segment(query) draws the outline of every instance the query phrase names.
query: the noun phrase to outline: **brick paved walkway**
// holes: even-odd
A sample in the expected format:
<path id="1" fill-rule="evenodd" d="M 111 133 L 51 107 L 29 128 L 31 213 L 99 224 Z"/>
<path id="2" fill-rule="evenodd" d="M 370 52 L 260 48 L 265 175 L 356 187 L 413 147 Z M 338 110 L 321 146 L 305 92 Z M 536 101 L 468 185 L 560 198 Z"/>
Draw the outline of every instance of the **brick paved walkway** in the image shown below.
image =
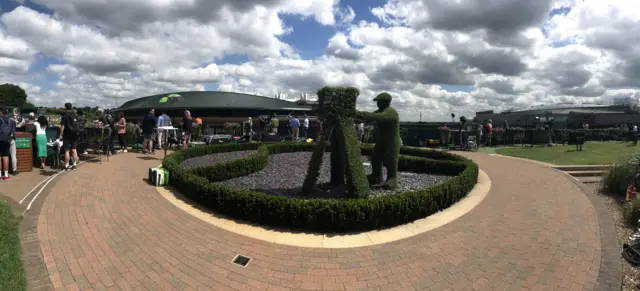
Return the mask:
<path id="1" fill-rule="evenodd" d="M 411 238 L 376 246 L 351 249 L 315 249 L 284 246 L 252 239 L 219 229 L 183 212 L 168 202 L 143 181 L 149 167 L 159 165 L 159 160 L 142 160 L 135 154 L 118 155 L 105 164 L 88 164 L 62 177 L 48 193 L 37 222 L 37 233 L 43 258 L 53 287 L 62 290 L 233 290 L 348 290 L 361 288 L 375 290 L 615 290 L 615 277 L 601 276 L 608 273 L 601 269 L 601 223 L 588 195 L 565 175 L 537 164 L 474 153 L 468 153 L 493 180 L 492 189 L 484 201 L 468 214 L 445 226 Z M 237 253 L 254 258 L 246 269 L 230 263 Z"/>

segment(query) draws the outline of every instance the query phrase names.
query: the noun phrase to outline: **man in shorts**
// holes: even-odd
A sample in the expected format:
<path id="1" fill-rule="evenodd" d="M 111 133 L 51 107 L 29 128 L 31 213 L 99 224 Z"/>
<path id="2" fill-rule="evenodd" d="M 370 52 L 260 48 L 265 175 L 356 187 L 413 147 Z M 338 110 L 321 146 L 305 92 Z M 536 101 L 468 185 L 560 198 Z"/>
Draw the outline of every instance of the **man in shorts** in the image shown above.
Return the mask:
<path id="1" fill-rule="evenodd" d="M 157 120 L 155 116 L 155 110 L 151 109 L 143 118 L 141 128 L 144 139 L 143 146 L 143 154 L 153 154 L 154 152 L 153 142 L 155 135 L 155 127 L 157 123 Z"/>
<path id="2" fill-rule="evenodd" d="M 0 180 L 8 180 L 9 178 L 8 170 L 9 166 L 10 145 L 10 141 L 15 134 L 15 131 L 12 126 L 9 118 L 5 114 L 4 110 L 0 110 Z"/>
<path id="3" fill-rule="evenodd" d="M 65 156 L 65 164 L 64 169 L 66 170 L 71 169 L 75 170 L 77 166 L 78 156 L 77 152 L 77 148 L 79 133 L 79 127 L 77 117 L 73 111 L 71 103 L 65 103 L 65 112 L 62 114 L 60 130 L 60 135 L 59 139 L 63 141 L 63 145 Z M 73 154 L 73 163 L 71 167 L 69 166 L 70 158 L 70 150 Z"/>

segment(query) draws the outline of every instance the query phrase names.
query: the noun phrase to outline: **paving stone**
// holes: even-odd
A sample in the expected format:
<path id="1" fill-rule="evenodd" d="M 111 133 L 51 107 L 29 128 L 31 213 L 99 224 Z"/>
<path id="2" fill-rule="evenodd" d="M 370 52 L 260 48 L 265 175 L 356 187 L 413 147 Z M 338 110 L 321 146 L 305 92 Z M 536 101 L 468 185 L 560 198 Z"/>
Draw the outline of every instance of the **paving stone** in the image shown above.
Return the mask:
<path id="1" fill-rule="evenodd" d="M 615 230 L 604 206 L 572 180 L 556 171 L 537 164 L 477 153 L 462 153 L 476 161 L 492 180 L 491 192 L 475 209 L 455 221 L 426 233 L 387 244 L 350 249 L 320 249 L 291 247 L 257 240 L 217 228 L 186 213 L 169 203 L 144 181 L 148 168 L 158 166 L 160 160 L 141 160 L 131 153 L 114 156 L 109 162 L 87 164 L 72 172 L 66 173 L 46 191 L 25 218 L 23 236 L 35 242 L 24 246 L 26 254 L 36 252 L 44 255 L 28 257 L 32 270 L 43 270 L 53 284 L 84 288 L 123 290 L 125 284 L 132 290 L 208 290 L 280 288 L 316 290 L 444 290 L 448 289 L 509 290 L 568 287 L 595 286 L 595 290 L 619 290 L 618 243 L 606 236 Z M 230 263 L 236 253 L 254 258 L 246 269 Z M 35 277 L 29 280 L 32 287 L 45 285 Z M 59 272 L 48 274 L 45 259 Z M 81 272 L 71 272 L 75 265 L 81 266 Z"/>

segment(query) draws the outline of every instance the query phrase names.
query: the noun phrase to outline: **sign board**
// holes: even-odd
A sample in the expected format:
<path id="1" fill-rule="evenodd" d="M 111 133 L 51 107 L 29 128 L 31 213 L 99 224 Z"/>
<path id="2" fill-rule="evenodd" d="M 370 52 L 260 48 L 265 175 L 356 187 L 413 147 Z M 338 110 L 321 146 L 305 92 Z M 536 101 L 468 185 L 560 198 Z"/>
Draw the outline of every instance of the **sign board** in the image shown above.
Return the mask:
<path id="1" fill-rule="evenodd" d="M 31 148 L 31 138 L 25 137 L 21 138 L 16 138 L 15 142 L 17 150 L 18 149 L 26 149 Z"/>

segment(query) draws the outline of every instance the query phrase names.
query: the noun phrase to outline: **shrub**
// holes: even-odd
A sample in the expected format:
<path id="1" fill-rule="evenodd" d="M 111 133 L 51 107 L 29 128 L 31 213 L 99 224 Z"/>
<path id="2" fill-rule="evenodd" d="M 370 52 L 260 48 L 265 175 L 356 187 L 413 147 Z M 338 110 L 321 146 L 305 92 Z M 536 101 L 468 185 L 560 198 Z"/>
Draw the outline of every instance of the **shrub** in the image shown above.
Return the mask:
<path id="1" fill-rule="evenodd" d="M 628 226 L 635 227 L 640 227 L 638 223 L 640 219 L 640 199 L 634 199 L 630 202 L 623 206 L 623 217 L 625 222 Z"/>
<path id="2" fill-rule="evenodd" d="M 636 175 L 640 174 L 640 151 L 636 151 L 630 159 L 618 162 L 610 166 L 605 173 L 603 181 L 603 189 L 607 192 L 617 195 L 625 195 L 628 185 L 634 181 Z M 640 188 L 640 184 L 635 186 Z"/>
<path id="3" fill-rule="evenodd" d="M 229 163 L 248 169 L 238 169 L 231 172 L 239 175 L 266 166 L 258 156 L 264 155 L 263 149 L 268 149 L 269 154 L 297 151 L 311 151 L 315 145 L 311 143 L 286 143 L 213 145 L 181 150 L 166 157 L 162 166 L 171 172 L 170 183 L 188 197 L 209 208 L 225 215 L 270 226 L 309 230 L 340 232 L 376 229 L 398 225 L 422 218 L 448 207 L 465 196 L 474 186 L 477 180 L 478 168 L 475 163 L 465 158 L 447 153 L 423 149 L 402 147 L 399 168 L 404 171 L 427 172 L 459 175 L 454 178 L 430 188 L 374 198 L 324 199 L 312 199 L 281 197 L 251 190 L 237 189 L 213 183 L 208 178 L 211 173 L 229 169 Z M 240 160 L 208 166 L 191 170 L 184 170 L 179 166 L 185 158 L 233 150 L 246 150 L 255 147 L 258 153 Z M 362 149 L 363 155 L 371 149 L 365 145 Z M 425 157 L 440 157 L 435 159 Z M 230 174 L 225 177 L 230 177 L 235 174 Z M 201 169 L 208 168 L 208 172 Z"/>

